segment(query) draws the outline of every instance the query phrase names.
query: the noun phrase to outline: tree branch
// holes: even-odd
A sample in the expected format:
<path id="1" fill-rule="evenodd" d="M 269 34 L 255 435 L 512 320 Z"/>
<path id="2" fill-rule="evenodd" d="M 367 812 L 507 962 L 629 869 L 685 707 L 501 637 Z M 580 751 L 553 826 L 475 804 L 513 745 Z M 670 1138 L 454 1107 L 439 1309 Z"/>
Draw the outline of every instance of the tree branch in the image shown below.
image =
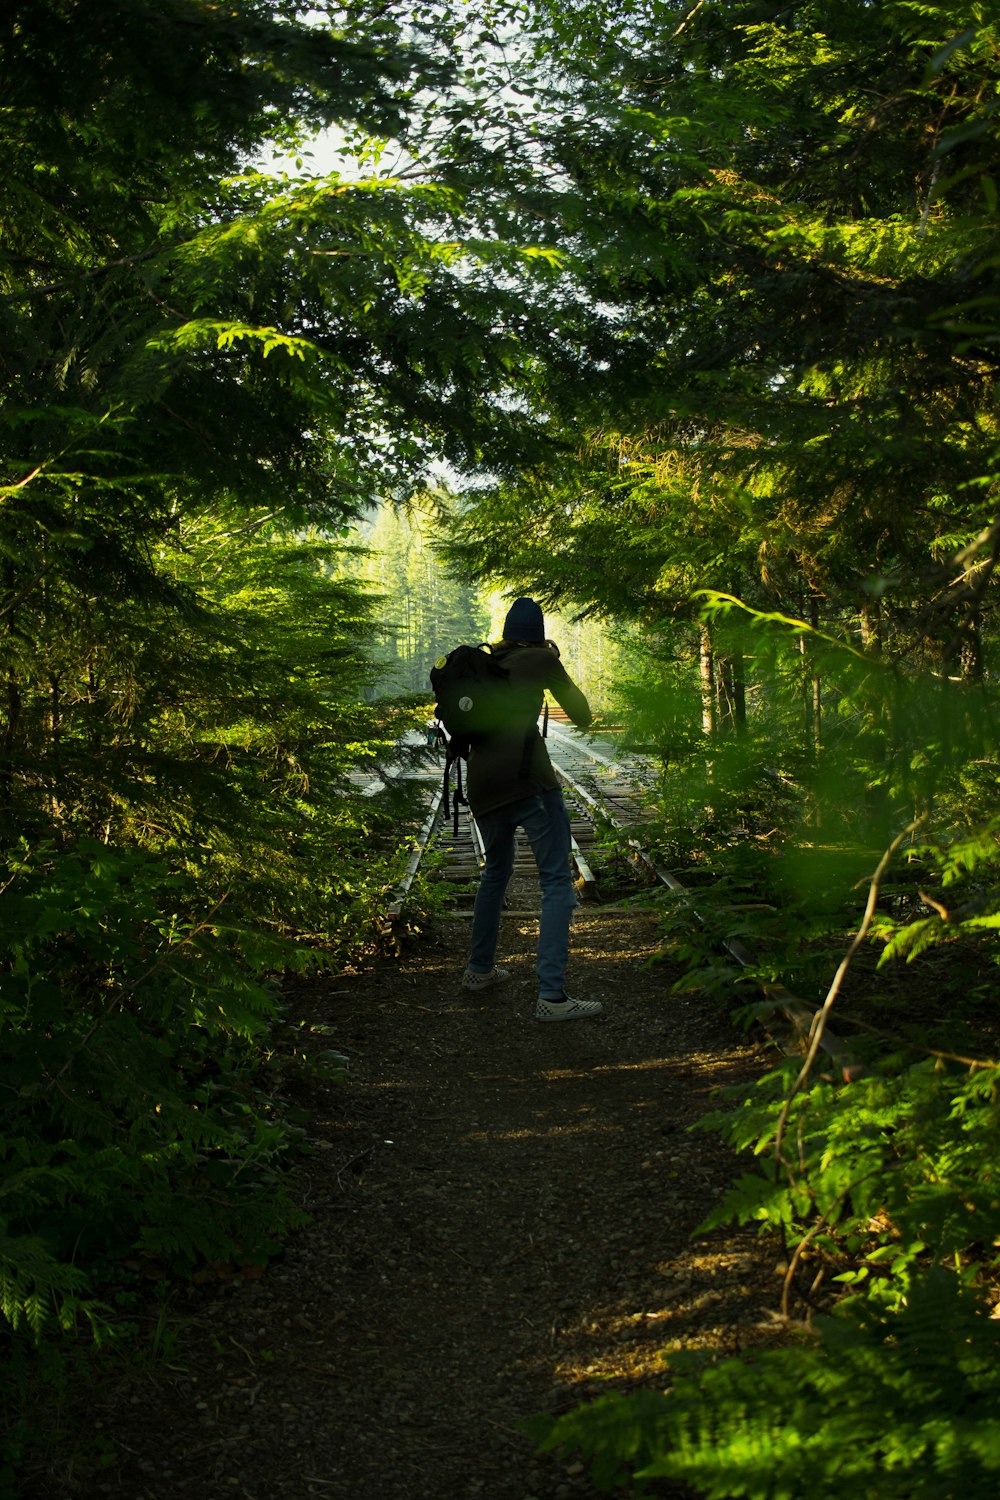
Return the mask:
<path id="1" fill-rule="evenodd" d="M 814 1016 L 810 1031 L 810 1041 L 806 1056 L 798 1075 L 784 1102 L 775 1135 L 775 1157 L 788 1171 L 788 1165 L 782 1157 L 782 1145 L 792 1104 L 807 1082 L 820 1047 L 827 1022 L 852 962 L 867 935 L 874 917 L 883 876 L 896 852 L 926 819 L 925 814 L 912 821 L 901 831 L 884 852 L 875 871 L 870 879 L 868 896 L 862 920 L 844 957 L 838 967 L 823 1004 Z"/>

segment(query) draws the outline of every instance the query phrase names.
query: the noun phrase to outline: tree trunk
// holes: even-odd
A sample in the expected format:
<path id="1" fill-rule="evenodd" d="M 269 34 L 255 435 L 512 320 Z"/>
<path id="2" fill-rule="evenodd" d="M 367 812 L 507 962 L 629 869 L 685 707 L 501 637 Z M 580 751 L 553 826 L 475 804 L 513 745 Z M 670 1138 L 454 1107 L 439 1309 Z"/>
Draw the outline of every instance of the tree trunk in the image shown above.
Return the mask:
<path id="1" fill-rule="evenodd" d="M 62 706 L 60 674 L 56 673 L 49 676 L 48 706 L 45 717 L 49 740 L 49 750 L 47 758 L 50 766 L 48 799 L 50 815 L 55 823 L 61 818 L 63 794 L 61 760 Z"/>
<path id="2" fill-rule="evenodd" d="M 742 736 L 747 730 L 745 665 L 743 655 L 740 651 L 733 659 L 734 663 L 734 718 L 737 734 Z"/>
<path id="3" fill-rule="evenodd" d="M 746 690 L 743 672 L 743 654 L 738 652 L 717 660 L 719 728 L 733 729 L 738 737 L 746 731 Z"/>
<path id="4" fill-rule="evenodd" d="M 876 655 L 881 655 L 882 649 L 882 622 L 880 606 L 878 599 L 869 599 L 863 605 L 860 618 L 861 638 L 864 649 Z"/>
<path id="5" fill-rule="evenodd" d="M 821 679 L 812 666 L 807 645 L 807 636 L 800 638 L 800 650 L 804 660 L 803 685 L 804 724 L 807 742 L 814 756 L 818 756 L 821 746 L 822 722 L 821 718 L 822 704 Z M 813 630 L 818 630 L 819 614 L 818 600 L 814 597 L 809 600 L 809 622 Z"/>
<path id="6" fill-rule="evenodd" d="M 14 801 L 14 754 L 20 723 L 22 702 L 18 682 L 13 671 L 8 671 L 6 690 L 7 706 L 7 721 L 3 731 L 2 747 L 0 747 L 0 814 L 12 812 Z"/>
<path id="7" fill-rule="evenodd" d="M 709 738 L 714 738 L 717 731 L 717 723 L 715 689 L 715 663 L 710 632 L 707 626 L 700 626 L 699 646 L 699 668 L 702 712 L 701 719 L 703 734 Z"/>
<path id="8" fill-rule="evenodd" d="M 980 626 L 980 613 L 977 605 L 963 624 L 960 654 L 961 672 L 966 681 L 980 683 L 983 679 L 984 670 L 982 640 Z"/>
<path id="9" fill-rule="evenodd" d="M 881 778 L 886 756 L 885 740 L 877 736 L 873 740 L 872 762 L 879 779 L 872 778 L 867 789 L 865 803 L 867 836 L 874 846 L 884 846 L 889 836 L 891 813 L 888 790 Z M 861 617 L 861 638 L 865 650 L 876 656 L 881 656 L 883 648 L 882 619 L 879 600 L 868 600 L 863 607 Z M 887 735 L 890 731 L 887 704 L 882 703 L 879 709 L 879 717 Z"/>

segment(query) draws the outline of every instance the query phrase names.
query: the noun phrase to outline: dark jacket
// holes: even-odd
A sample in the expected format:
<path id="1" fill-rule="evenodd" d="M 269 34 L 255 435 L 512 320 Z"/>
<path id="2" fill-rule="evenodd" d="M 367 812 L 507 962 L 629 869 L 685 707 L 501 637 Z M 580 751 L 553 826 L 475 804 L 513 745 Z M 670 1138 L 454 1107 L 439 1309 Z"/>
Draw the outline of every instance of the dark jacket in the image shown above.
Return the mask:
<path id="1" fill-rule="evenodd" d="M 538 732 L 537 721 L 542 709 L 544 691 L 548 690 L 577 726 L 585 729 L 593 719 L 586 697 L 568 675 L 556 652 L 547 645 L 514 645 L 495 648 L 495 655 L 509 671 L 513 690 L 511 717 L 504 729 L 477 742 L 469 755 L 466 793 L 474 816 L 524 799 L 541 789 L 552 789 L 557 783 L 544 742 Z M 525 764 L 525 741 L 530 732 L 533 737 L 526 768 Z"/>

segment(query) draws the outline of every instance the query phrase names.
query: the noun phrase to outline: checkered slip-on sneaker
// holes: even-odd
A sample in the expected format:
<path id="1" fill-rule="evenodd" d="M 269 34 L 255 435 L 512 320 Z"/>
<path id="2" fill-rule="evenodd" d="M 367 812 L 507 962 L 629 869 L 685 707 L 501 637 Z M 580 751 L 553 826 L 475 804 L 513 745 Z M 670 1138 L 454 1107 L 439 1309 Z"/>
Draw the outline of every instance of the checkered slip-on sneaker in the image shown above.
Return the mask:
<path id="1" fill-rule="evenodd" d="M 490 972 L 481 974 L 467 969 L 461 981 L 461 987 L 466 990 L 475 991 L 487 990 L 510 979 L 510 971 L 499 967 L 494 967 Z"/>
<path id="2" fill-rule="evenodd" d="M 561 1000 L 538 999 L 535 1015 L 536 1019 L 542 1021 L 564 1021 L 594 1017 L 602 1013 L 603 1007 L 600 1002 L 575 999 L 565 995 Z"/>

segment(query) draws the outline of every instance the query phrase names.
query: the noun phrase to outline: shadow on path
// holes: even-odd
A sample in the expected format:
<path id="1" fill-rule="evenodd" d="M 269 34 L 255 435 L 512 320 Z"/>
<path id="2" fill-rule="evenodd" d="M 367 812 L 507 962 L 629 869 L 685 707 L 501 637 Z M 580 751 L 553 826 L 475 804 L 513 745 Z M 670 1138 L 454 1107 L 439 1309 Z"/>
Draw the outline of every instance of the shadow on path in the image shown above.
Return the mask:
<path id="1" fill-rule="evenodd" d="M 581 1465 L 536 1458 L 518 1424 L 534 1411 L 565 1409 L 598 1392 L 662 1381 L 662 1351 L 675 1344 L 729 1351 L 756 1339 L 775 1287 L 750 1236 L 720 1233 L 694 1245 L 690 1237 L 732 1177 L 733 1161 L 715 1137 L 686 1129 L 707 1110 L 716 1086 L 758 1076 L 762 1058 L 702 996 L 673 997 L 669 966 L 648 964 L 657 942 L 654 919 L 593 909 L 577 915 L 570 990 L 605 1001 L 605 1018 L 543 1027 L 532 1020 L 534 924 L 510 923 L 504 957 L 516 974 L 504 989 L 470 997 L 459 988 L 469 924 L 454 920 L 397 966 L 301 990 L 295 999 L 310 1020 L 327 1023 L 352 1064 L 353 1082 L 326 1095 L 328 1110 L 317 1122 L 306 1206 L 314 1221 L 261 1280 L 221 1290 L 193 1314 L 172 1370 L 151 1374 L 137 1434 L 126 1433 L 113 1476 L 86 1493 L 154 1500 L 306 1500 L 556 1500 L 593 1494 Z"/>

